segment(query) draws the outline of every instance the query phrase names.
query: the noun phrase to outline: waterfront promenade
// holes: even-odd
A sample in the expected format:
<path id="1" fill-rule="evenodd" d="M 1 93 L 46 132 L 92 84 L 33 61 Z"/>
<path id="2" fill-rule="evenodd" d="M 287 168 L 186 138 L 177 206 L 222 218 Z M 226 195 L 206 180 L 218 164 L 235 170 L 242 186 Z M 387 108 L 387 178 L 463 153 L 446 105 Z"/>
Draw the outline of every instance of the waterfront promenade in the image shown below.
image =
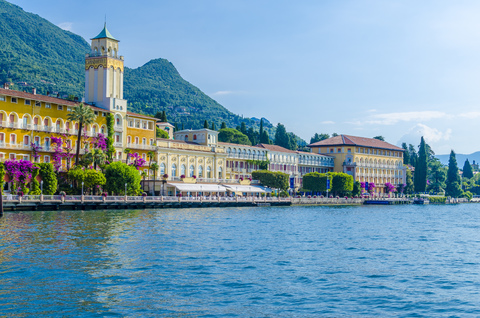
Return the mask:
<path id="1" fill-rule="evenodd" d="M 206 196 L 188 197 L 162 196 L 94 196 L 89 195 L 81 196 L 65 195 L 26 195 L 22 197 L 14 195 L 3 195 L 3 205 L 5 210 L 9 211 L 62 210 L 92 210 L 115 209 L 135 209 L 158 208 L 181 208 L 204 207 L 226 207 L 249 206 L 279 206 L 302 205 L 358 205 L 365 204 L 367 199 L 363 198 L 336 198 L 306 197 L 294 198 L 290 197 L 284 198 L 278 197 L 239 197 Z M 380 198 L 375 200 L 376 204 L 408 204 L 412 201 L 407 198 Z"/>

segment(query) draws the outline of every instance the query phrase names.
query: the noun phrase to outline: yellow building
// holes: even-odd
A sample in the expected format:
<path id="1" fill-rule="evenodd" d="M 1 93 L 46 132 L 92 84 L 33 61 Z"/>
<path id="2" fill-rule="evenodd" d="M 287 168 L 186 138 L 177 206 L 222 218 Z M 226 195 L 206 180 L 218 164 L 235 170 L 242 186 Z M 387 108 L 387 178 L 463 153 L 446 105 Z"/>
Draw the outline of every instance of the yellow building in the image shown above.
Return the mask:
<path id="1" fill-rule="evenodd" d="M 323 154 L 334 157 L 334 172 L 343 172 L 352 175 L 355 181 L 375 183 L 375 192 L 380 193 L 385 193 L 385 183 L 390 183 L 394 185 L 404 184 L 406 179 L 406 170 L 403 164 L 403 149 L 380 140 L 376 139 L 344 135 L 341 135 L 314 143 L 309 145 L 314 153 Z"/>
<path id="2" fill-rule="evenodd" d="M 137 153 L 146 159 L 148 151 L 156 150 L 155 118 L 133 113 L 127 111 L 127 101 L 123 99 L 123 57 L 118 56 L 118 41 L 111 36 L 105 26 L 98 36 L 92 39 L 92 52 L 86 55 L 85 70 L 85 104 L 91 107 L 97 117 L 95 123 L 84 128 L 84 133 L 89 140 L 101 133 L 107 136 L 107 114 L 111 113 L 114 117 L 114 136 L 115 158 L 119 160 L 126 160 L 125 148 L 130 148 L 132 153 Z M 70 101 L 55 97 L 36 94 L 35 88 L 31 93 L 9 90 L 7 84 L 0 91 L 0 160 L 11 159 L 23 159 L 41 162 L 51 162 L 54 150 L 51 137 L 62 138 L 62 147 L 64 151 L 68 148 L 75 152 L 77 139 L 78 123 L 68 121 L 67 116 L 79 102 Z M 63 158 L 62 165 L 67 168 L 71 166 L 70 158 Z M 81 154 L 85 153 L 82 148 Z"/>

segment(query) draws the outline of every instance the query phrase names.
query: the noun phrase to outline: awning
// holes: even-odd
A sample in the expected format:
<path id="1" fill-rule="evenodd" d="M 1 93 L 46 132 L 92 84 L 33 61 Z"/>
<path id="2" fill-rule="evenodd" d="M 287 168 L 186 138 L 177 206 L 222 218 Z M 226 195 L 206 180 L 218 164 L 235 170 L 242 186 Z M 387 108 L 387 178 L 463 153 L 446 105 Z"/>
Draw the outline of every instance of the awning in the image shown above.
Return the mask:
<path id="1" fill-rule="evenodd" d="M 269 193 L 273 191 L 271 189 L 260 186 L 244 185 L 239 185 L 223 184 L 224 187 L 227 187 L 228 190 L 233 192 L 250 193 Z"/>
<path id="2" fill-rule="evenodd" d="M 167 183 L 167 185 L 175 187 L 178 190 L 182 192 L 226 192 L 226 188 L 224 186 L 216 184 L 199 184 L 179 183 Z"/>

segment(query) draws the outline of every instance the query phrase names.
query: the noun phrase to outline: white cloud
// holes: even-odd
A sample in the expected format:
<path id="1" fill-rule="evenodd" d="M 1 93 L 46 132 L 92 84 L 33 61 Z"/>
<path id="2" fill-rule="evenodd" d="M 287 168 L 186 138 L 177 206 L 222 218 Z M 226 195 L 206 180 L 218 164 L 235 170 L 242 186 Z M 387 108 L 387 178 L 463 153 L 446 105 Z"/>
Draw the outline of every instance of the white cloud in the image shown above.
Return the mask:
<path id="1" fill-rule="evenodd" d="M 59 27 L 64 30 L 73 32 L 73 23 L 71 22 L 63 22 L 59 24 L 58 23 L 58 27 Z"/>
<path id="2" fill-rule="evenodd" d="M 472 111 L 474 112 L 469 112 L 461 113 L 457 116 L 464 118 L 473 119 L 480 117 L 480 112 L 476 111 Z"/>
<path id="3" fill-rule="evenodd" d="M 218 91 L 212 94 L 214 96 L 229 95 L 234 94 L 234 92 L 232 91 Z"/>
<path id="4" fill-rule="evenodd" d="M 335 122 L 333 121 L 322 121 L 321 124 L 325 124 L 326 125 L 331 124 L 335 124 Z"/>
<path id="5" fill-rule="evenodd" d="M 430 127 L 423 124 L 418 124 L 413 127 L 404 135 L 400 139 L 397 144 L 400 144 L 404 142 L 408 144 L 412 144 L 416 145 L 420 143 L 420 139 L 422 135 L 427 143 L 436 143 L 449 140 L 452 133 L 452 129 L 448 128 L 447 130 L 443 132 L 435 128 Z"/>
<path id="6" fill-rule="evenodd" d="M 415 112 L 404 112 L 390 113 L 380 114 L 374 115 L 370 117 L 371 119 L 362 123 L 372 124 L 387 125 L 393 125 L 399 122 L 418 121 L 425 121 L 429 120 L 434 119 L 444 118 L 448 116 L 446 113 L 437 111 L 417 111 Z"/>

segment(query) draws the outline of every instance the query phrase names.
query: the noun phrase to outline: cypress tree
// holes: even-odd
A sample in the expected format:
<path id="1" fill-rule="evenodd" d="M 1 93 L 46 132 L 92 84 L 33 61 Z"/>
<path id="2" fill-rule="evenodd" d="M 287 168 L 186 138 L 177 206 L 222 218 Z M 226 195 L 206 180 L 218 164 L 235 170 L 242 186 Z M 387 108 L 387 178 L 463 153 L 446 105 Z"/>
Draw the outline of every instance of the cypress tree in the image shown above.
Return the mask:
<path id="1" fill-rule="evenodd" d="M 208 122 L 206 119 L 204 122 L 204 128 L 208 129 L 209 127 Z"/>
<path id="2" fill-rule="evenodd" d="M 166 111 L 164 111 L 166 110 L 162 111 L 162 120 L 161 118 L 162 122 L 168 122 L 167 116 L 166 115 Z"/>
<path id="3" fill-rule="evenodd" d="M 262 135 L 264 130 L 263 125 L 263 117 L 260 122 L 260 126 L 259 133 L 260 139 Z"/>
<path id="4" fill-rule="evenodd" d="M 224 122 L 221 123 L 221 128 L 219 129 L 223 129 L 227 128 L 226 123 Z"/>
<path id="5" fill-rule="evenodd" d="M 260 143 L 265 144 L 270 144 L 270 139 L 267 131 L 263 130 L 262 135 L 260 137 Z"/>
<path id="6" fill-rule="evenodd" d="M 240 132 L 241 132 L 246 135 L 247 135 L 247 130 L 245 122 L 242 122 L 240 128 Z"/>
<path id="7" fill-rule="evenodd" d="M 418 154 L 418 159 L 415 166 L 414 182 L 415 192 L 426 192 L 427 176 L 427 151 L 425 142 L 423 136 L 421 138 L 420 148 Z"/>
<path id="8" fill-rule="evenodd" d="M 215 130 L 215 123 L 213 122 L 212 121 L 211 130 Z M 207 126 L 207 128 L 208 128 L 208 127 Z"/>
<path id="9" fill-rule="evenodd" d="M 447 196 L 456 197 L 458 197 L 462 195 L 461 182 L 460 184 L 461 180 L 460 177 L 458 173 L 458 169 L 455 152 L 452 150 L 450 155 L 447 174 L 446 187 L 446 191 L 445 191 Z"/>
<path id="10" fill-rule="evenodd" d="M 184 127 L 184 123 L 182 123 L 181 127 L 181 131 L 182 130 L 186 129 Z"/>
<path id="11" fill-rule="evenodd" d="M 174 125 L 174 132 L 178 131 L 179 129 L 177 122 L 175 122 Z"/>
<path id="12" fill-rule="evenodd" d="M 466 159 L 466 160 L 463 167 L 463 177 L 467 178 L 469 179 L 473 177 L 473 173 L 472 168 L 470 164 L 468 159 Z"/>
<path id="13" fill-rule="evenodd" d="M 289 149 L 291 144 L 289 135 L 287 133 L 284 125 L 280 123 L 278 123 L 275 135 L 275 145 L 276 145 Z"/>
<path id="14" fill-rule="evenodd" d="M 406 143 L 402 143 L 402 147 L 404 150 L 403 164 L 404 163 L 406 165 L 410 164 L 410 154 L 408 150 L 407 144 Z"/>

